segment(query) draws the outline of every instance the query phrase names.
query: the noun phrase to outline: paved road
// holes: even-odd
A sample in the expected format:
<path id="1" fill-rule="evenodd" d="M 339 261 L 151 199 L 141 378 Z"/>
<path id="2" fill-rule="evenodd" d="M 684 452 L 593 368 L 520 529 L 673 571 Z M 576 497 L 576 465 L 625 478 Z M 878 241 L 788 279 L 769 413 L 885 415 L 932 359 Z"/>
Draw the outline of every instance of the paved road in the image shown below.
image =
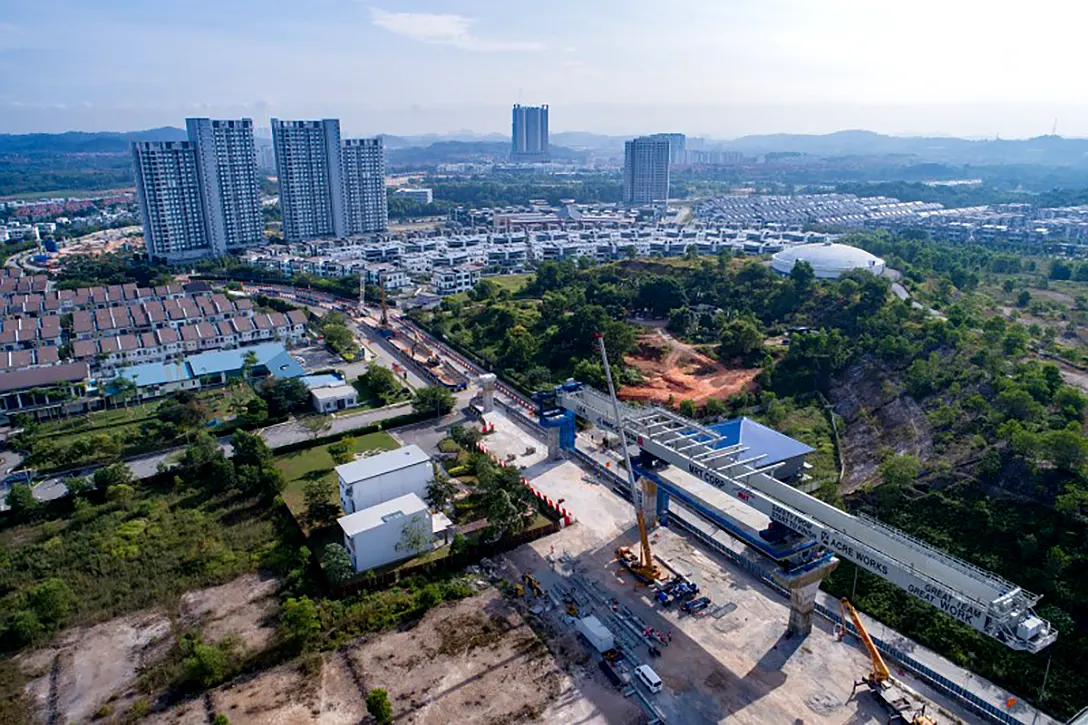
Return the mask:
<path id="1" fill-rule="evenodd" d="M 333 435 L 364 427 L 380 421 L 411 413 L 411 403 L 402 403 L 396 405 L 352 415 L 341 415 L 330 418 L 330 428 L 320 435 Z M 130 458 L 124 461 L 137 479 L 149 478 L 157 473 L 160 465 L 170 465 L 185 448 L 178 447 Z M 101 466 L 91 466 L 47 478 L 34 485 L 34 498 L 44 501 L 60 498 L 67 494 L 66 479 L 91 476 Z M 260 435 L 270 447 L 275 448 L 307 440 L 314 436 L 294 420 L 260 430 Z M 221 437 L 219 441 L 220 447 L 228 457 L 233 453 L 229 437 Z M 6 500 L 6 490 L 3 494 Z"/>

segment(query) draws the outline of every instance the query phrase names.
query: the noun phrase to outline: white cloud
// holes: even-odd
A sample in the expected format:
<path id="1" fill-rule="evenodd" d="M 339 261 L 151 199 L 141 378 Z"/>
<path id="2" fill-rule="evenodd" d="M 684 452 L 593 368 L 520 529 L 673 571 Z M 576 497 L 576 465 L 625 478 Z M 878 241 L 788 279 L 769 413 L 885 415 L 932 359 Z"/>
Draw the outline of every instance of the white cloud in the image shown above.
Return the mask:
<path id="1" fill-rule="evenodd" d="M 416 13 L 406 12 L 393 12 L 371 7 L 371 15 L 373 24 L 391 32 L 421 42 L 454 46 L 461 49 L 478 52 L 535 51 L 544 49 L 544 44 L 534 41 L 498 40 L 480 37 L 472 33 L 473 19 L 453 14 Z"/>

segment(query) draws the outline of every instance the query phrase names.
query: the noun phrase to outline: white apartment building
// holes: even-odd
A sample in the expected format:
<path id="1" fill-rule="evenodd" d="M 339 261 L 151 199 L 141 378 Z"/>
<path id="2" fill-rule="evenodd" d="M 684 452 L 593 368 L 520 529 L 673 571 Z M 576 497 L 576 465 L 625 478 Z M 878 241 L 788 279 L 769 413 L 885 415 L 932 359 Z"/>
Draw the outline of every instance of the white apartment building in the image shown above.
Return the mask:
<path id="1" fill-rule="evenodd" d="M 474 287 L 480 280 L 480 269 L 474 266 L 462 265 L 457 267 L 439 268 L 434 271 L 432 279 L 432 284 L 436 292 L 442 296 L 466 292 Z"/>
<path id="2" fill-rule="evenodd" d="M 264 243 L 264 224 L 261 210 L 252 119 L 247 118 L 232 120 L 215 120 L 204 118 L 187 118 L 186 123 L 188 134 L 196 152 L 198 177 L 200 182 L 207 236 L 213 253 L 217 256 Z"/>
<path id="3" fill-rule="evenodd" d="M 348 234 L 367 234 L 387 231 L 388 226 L 388 212 L 385 182 L 385 168 L 383 143 L 381 138 L 345 139 L 342 150 L 344 190 L 346 195 L 345 209 Z"/>
<path id="4" fill-rule="evenodd" d="M 252 123 L 251 119 L 220 120 L 189 118 L 186 123 L 189 140 L 182 142 L 141 142 L 133 144 L 132 150 L 138 202 L 149 257 L 178 262 L 225 253 L 263 244 L 263 218 L 261 214 Z"/>
<path id="5" fill-rule="evenodd" d="M 303 121 L 284 121 L 273 118 L 271 121 L 285 242 L 300 242 L 323 237 L 344 237 L 347 233 L 348 225 L 339 121 L 335 119 Z"/>
<path id="6" fill-rule="evenodd" d="M 670 142 L 668 138 L 650 136 L 637 138 L 625 143 L 624 186 L 624 200 L 626 204 L 645 205 L 667 205 L 669 189 L 669 172 Z"/>
<path id="7" fill-rule="evenodd" d="M 152 258 L 180 261 L 207 256 L 211 251 L 204 220 L 204 208 L 201 198 L 195 145 L 188 141 L 170 142 L 135 142 L 132 146 L 135 182 L 148 255 Z"/>
<path id="8" fill-rule="evenodd" d="M 429 188 L 400 188 L 395 191 L 396 196 L 425 205 L 433 203 L 433 190 Z"/>

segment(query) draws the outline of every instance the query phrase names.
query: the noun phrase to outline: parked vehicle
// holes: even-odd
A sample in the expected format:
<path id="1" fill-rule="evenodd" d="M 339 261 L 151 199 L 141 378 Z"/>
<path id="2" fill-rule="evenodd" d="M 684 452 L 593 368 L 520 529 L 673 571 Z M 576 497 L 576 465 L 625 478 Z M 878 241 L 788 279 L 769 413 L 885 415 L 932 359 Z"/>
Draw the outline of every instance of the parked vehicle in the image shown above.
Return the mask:
<path id="1" fill-rule="evenodd" d="M 599 667 L 609 681 L 614 687 L 619 688 L 623 687 L 625 683 L 624 680 L 609 661 L 605 659 L 601 659 L 598 664 Z"/>
<path id="2" fill-rule="evenodd" d="M 693 614 L 707 608 L 710 603 L 710 599 L 705 596 L 694 600 L 686 602 L 680 607 L 682 611 L 689 614 Z"/>
<path id="3" fill-rule="evenodd" d="M 652 693 L 656 693 L 660 692 L 663 686 L 662 681 L 655 671 L 647 665 L 641 665 L 635 669 L 636 678 Z"/>

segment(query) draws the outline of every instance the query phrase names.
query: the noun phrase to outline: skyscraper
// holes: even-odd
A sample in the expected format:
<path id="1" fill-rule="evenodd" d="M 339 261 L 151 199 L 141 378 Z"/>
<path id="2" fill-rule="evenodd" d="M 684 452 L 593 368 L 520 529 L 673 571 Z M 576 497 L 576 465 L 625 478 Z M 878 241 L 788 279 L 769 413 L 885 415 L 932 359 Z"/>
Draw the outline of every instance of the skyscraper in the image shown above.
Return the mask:
<path id="1" fill-rule="evenodd" d="M 132 147 L 138 199 L 145 232 L 145 246 L 150 257 L 170 261 L 185 261 L 207 256 L 216 256 L 263 243 L 263 218 L 261 213 L 252 123 L 250 119 L 224 120 L 189 118 L 186 123 L 189 140 L 184 142 L 137 142 Z"/>
<path id="2" fill-rule="evenodd" d="M 296 242 L 331 236 L 345 236 L 348 232 L 339 121 L 333 118 L 316 121 L 282 121 L 273 117 L 271 121 L 285 242 Z"/>
<path id="3" fill-rule="evenodd" d="M 347 228 L 349 234 L 361 234 L 386 231 L 388 227 L 388 211 L 386 194 L 384 152 L 383 142 L 380 138 L 348 139 L 343 142 L 342 156 L 343 160 L 343 174 L 346 202 Z"/>
<path id="4" fill-rule="evenodd" d="M 682 133 L 660 133 L 658 134 L 653 134 L 653 138 L 664 138 L 670 143 L 670 165 L 678 165 L 686 163 L 686 136 Z"/>
<path id="5" fill-rule="evenodd" d="M 657 136 L 644 136 L 625 142 L 624 187 L 624 202 L 630 204 L 667 206 L 669 187 L 669 171 L 670 143 L 668 139 Z"/>
<path id="6" fill-rule="evenodd" d="M 547 160 L 549 156 L 549 140 L 548 121 L 549 109 L 548 105 L 536 106 L 523 106 L 515 103 L 512 110 L 512 139 L 511 156 L 513 160 L 530 161 L 540 161 Z"/>
<path id="7" fill-rule="evenodd" d="M 207 237 L 213 254 L 217 256 L 263 243 L 264 220 L 261 211 L 252 120 L 247 118 L 236 120 L 213 120 L 205 118 L 187 118 L 186 123 L 189 139 L 195 149 Z"/>
<path id="8" fill-rule="evenodd" d="M 195 145 L 187 141 L 170 142 L 135 142 L 132 146 L 134 173 L 147 254 L 153 259 L 163 259 L 173 262 L 199 258 L 211 254 L 204 218 L 204 206 L 201 197 Z"/>

